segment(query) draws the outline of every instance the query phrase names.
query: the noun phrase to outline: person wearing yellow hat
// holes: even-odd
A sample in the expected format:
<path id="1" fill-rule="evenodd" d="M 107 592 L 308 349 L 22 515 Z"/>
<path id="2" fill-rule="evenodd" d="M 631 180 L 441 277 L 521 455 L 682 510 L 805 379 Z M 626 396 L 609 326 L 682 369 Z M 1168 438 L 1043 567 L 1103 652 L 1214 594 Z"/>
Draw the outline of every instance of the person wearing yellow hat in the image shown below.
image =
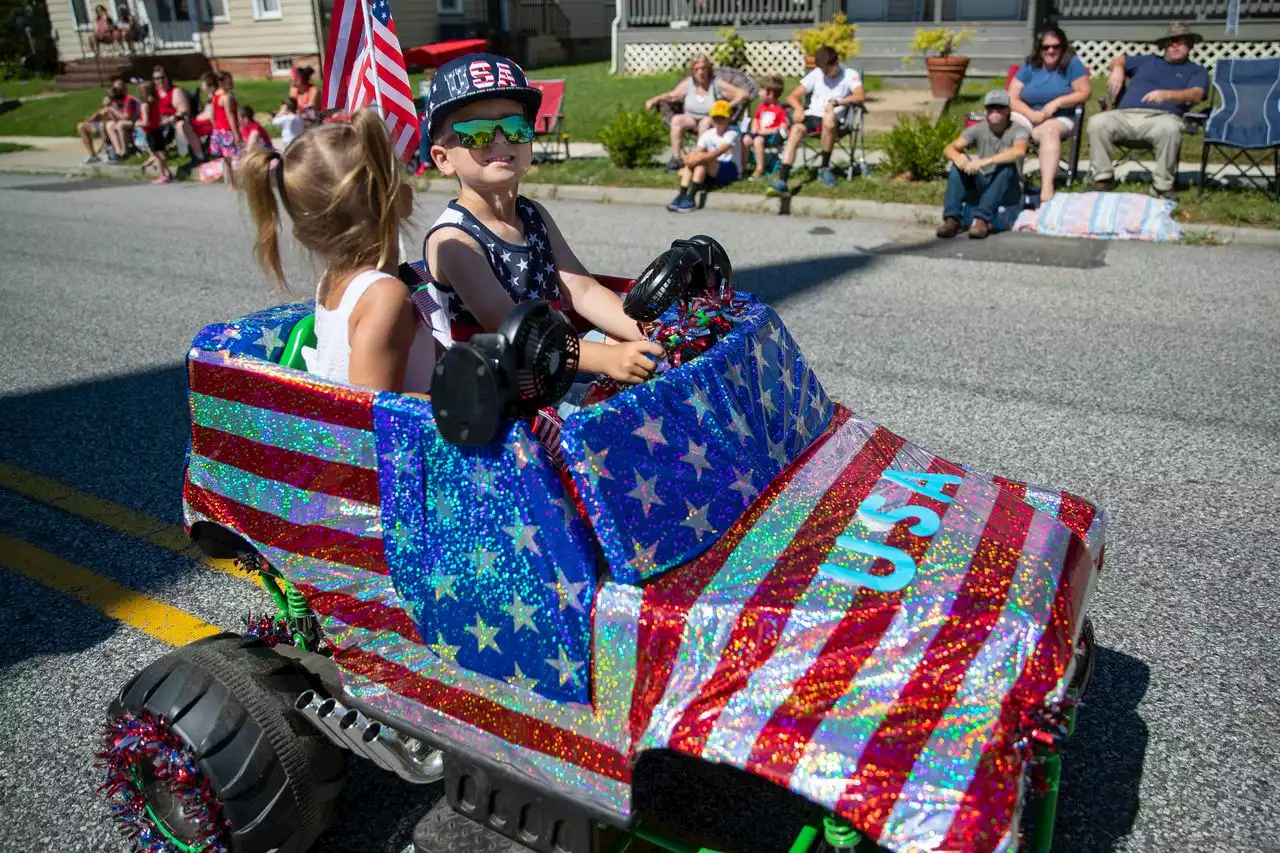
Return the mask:
<path id="1" fill-rule="evenodd" d="M 680 184 L 679 195 L 667 206 L 670 211 L 685 213 L 697 209 L 695 199 L 708 183 L 712 186 L 722 186 L 733 181 L 742 173 L 742 154 L 738 128 L 730 127 L 731 104 L 724 100 L 718 100 L 711 107 L 709 113 L 712 124 L 700 135 L 694 150 L 685 155 L 679 172 Z"/>

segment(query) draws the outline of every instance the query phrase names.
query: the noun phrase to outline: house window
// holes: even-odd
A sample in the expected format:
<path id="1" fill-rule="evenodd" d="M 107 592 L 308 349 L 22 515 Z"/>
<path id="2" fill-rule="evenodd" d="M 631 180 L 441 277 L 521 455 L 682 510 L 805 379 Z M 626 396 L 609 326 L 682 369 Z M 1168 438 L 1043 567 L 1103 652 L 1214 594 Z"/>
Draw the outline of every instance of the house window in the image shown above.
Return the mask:
<path id="1" fill-rule="evenodd" d="M 439 14 L 463 14 L 463 5 L 462 0 L 437 0 Z"/>
<path id="2" fill-rule="evenodd" d="M 286 77 L 290 75 L 293 69 L 293 56 L 277 56 L 271 58 L 271 64 L 272 76 L 277 77 Z"/>
<path id="3" fill-rule="evenodd" d="M 74 20 L 77 28 L 85 30 L 92 30 L 93 18 L 88 4 L 88 0 L 70 0 Z"/>
<path id="4" fill-rule="evenodd" d="M 281 18 L 281 0 L 253 0 L 253 14 L 254 20 L 275 20 Z"/>
<path id="5" fill-rule="evenodd" d="M 205 0 L 204 5 L 204 19 L 207 22 L 218 23 L 229 23 L 230 19 L 227 7 L 227 0 Z"/>

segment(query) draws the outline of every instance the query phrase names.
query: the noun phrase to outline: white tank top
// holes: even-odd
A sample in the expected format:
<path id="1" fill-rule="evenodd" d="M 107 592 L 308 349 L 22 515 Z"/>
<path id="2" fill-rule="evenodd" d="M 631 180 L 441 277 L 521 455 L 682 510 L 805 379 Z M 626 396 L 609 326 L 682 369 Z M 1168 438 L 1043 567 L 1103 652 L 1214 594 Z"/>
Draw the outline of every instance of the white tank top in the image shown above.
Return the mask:
<path id="1" fill-rule="evenodd" d="M 337 308 L 332 310 L 324 307 L 317 292 L 315 319 L 316 349 L 304 348 L 302 353 L 309 372 L 330 380 L 349 383 L 350 344 L 349 339 L 350 317 L 360 299 L 374 283 L 383 278 L 395 278 L 377 270 L 369 270 L 358 275 L 349 282 Z M 429 393 L 434 361 L 434 339 L 415 313 L 415 336 L 410 350 L 404 378 L 403 392 Z"/>

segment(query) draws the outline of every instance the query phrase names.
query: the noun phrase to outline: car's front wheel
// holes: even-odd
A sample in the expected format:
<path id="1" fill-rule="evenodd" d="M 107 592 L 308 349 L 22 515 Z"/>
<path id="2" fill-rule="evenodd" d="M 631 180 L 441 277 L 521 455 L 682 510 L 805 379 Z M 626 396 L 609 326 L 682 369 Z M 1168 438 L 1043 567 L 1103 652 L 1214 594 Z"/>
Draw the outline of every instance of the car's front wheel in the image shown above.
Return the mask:
<path id="1" fill-rule="evenodd" d="M 147 667 L 126 685 L 109 709 L 107 733 L 99 759 L 107 774 L 105 787 L 120 825 L 139 850 L 303 853 L 310 848 L 334 817 L 334 803 L 345 779 L 345 755 L 292 707 L 297 695 L 317 686 L 311 676 L 295 662 L 276 654 L 262 642 L 223 634 L 182 647 Z"/>

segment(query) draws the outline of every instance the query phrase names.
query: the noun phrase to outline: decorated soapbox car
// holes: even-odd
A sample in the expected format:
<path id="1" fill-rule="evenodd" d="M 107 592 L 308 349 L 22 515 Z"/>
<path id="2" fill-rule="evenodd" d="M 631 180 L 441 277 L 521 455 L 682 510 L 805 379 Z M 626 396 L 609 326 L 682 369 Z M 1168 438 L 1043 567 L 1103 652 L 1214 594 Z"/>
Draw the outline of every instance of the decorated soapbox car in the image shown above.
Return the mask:
<path id="1" fill-rule="evenodd" d="M 420 832 L 419 849 L 494 849 L 495 834 L 546 853 L 623 850 L 637 834 L 664 850 L 698 849 L 646 827 L 633 808 L 637 760 L 652 749 L 771 781 L 780 796 L 807 800 L 816 816 L 790 848 L 985 851 L 1050 848 L 1060 762 L 1055 745 L 1070 731 L 1093 657 L 1085 607 L 1102 563 L 1104 517 L 1094 505 L 1069 493 L 979 473 L 942 459 L 831 401 L 774 310 L 733 288 L 730 261 L 712 239 L 692 238 L 668 250 L 635 281 L 604 280 L 624 293 L 626 309 L 670 354 L 653 380 L 627 389 L 596 383 L 582 408 L 551 410 L 574 378 L 577 335 L 546 302 L 519 306 L 502 331 L 450 349 L 437 367 L 431 400 L 334 384 L 300 370 L 313 304 L 283 306 L 200 331 L 188 356 L 192 437 L 182 498 L 191 537 L 214 556 L 236 555 L 275 597 L 279 616 L 251 620 L 246 636 L 220 635 L 180 648 L 134 677 L 112 704 L 101 760 L 117 814 L 139 850 L 306 851 L 333 820 L 349 752 L 413 782 L 444 780 L 448 818 L 469 828 L 442 841 Z"/>

